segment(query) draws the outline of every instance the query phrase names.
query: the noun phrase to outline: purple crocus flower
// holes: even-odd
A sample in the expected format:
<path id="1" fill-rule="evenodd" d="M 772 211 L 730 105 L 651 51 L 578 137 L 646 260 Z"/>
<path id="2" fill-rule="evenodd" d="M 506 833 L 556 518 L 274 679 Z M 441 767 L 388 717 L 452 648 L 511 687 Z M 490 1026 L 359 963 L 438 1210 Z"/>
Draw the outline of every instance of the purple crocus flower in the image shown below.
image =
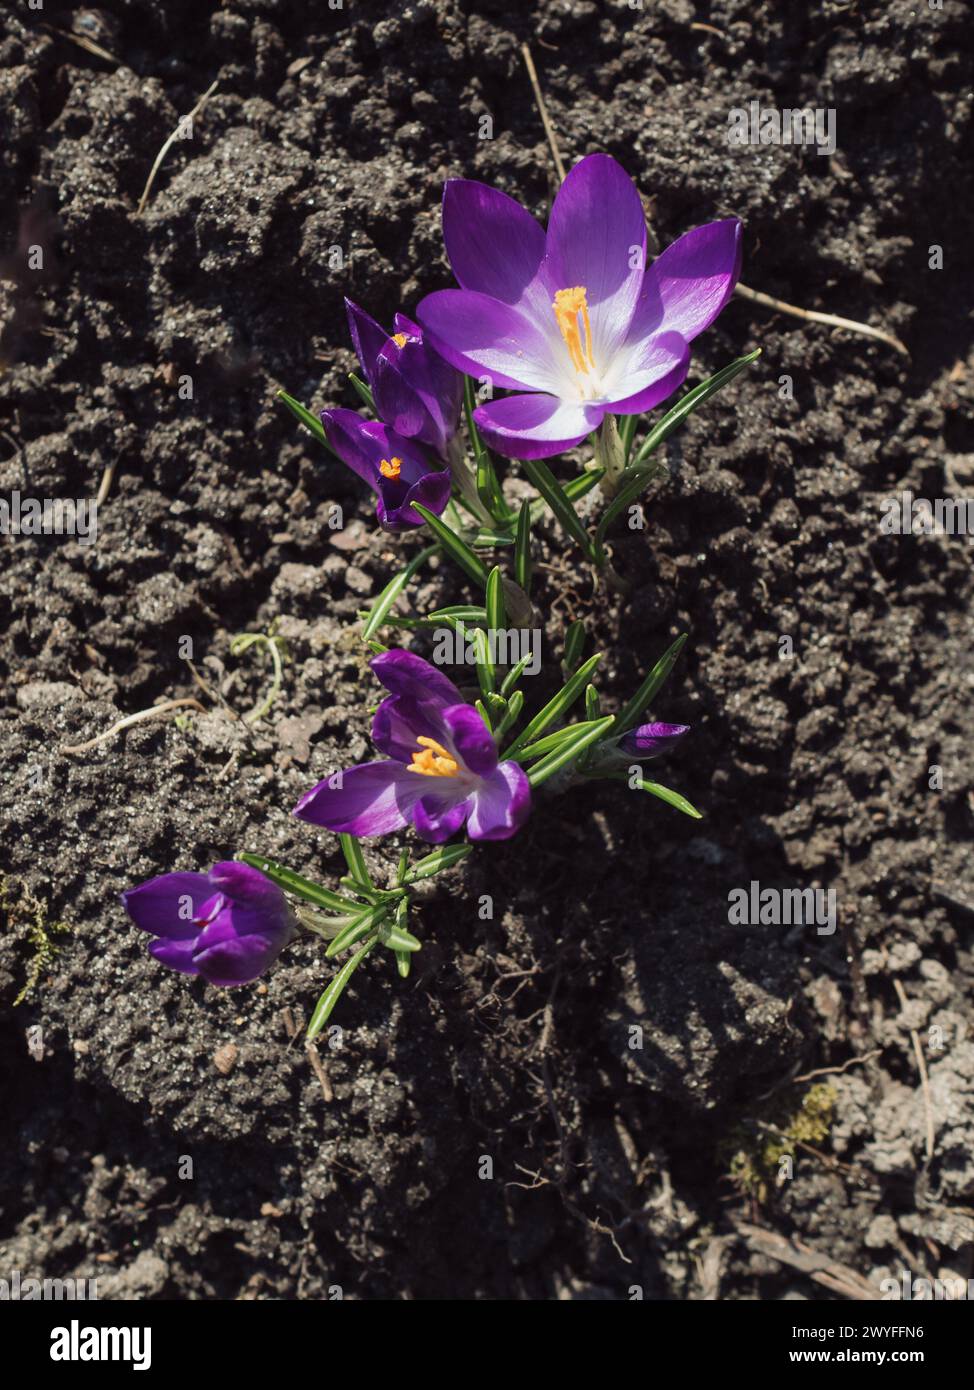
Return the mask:
<path id="1" fill-rule="evenodd" d="M 415 439 L 445 457 L 458 424 L 463 392 L 463 377 L 424 341 L 421 327 L 400 312 L 395 315 L 393 335 L 388 335 L 370 315 L 346 298 L 345 302 L 352 339 L 366 380 L 370 386 L 378 415 L 401 435 Z"/>
<path id="2" fill-rule="evenodd" d="M 590 775 L 614 771 L 637 762 L 649 761 L 670 752 L 680 741 L 689 730 L 690 726 L 686 725 L 653 722 L 638 726 L 621 735 L 599 742 L 586 762 L 586 770 Z"/>
<path id="3" fill-rule="evenodd" d="M 484 403 L 474 417 L 488 445 L 504 456 L 530 459 L 554 455 L 581 442 L 609 414 L 645 413 L 671 394 L 687 377 L 691 341 L 714 321 L 733 291 L 740 269 L 741 227 L 736 218 L 710 223 L 682 236 L 646 267 L 646 220 L 638 191 L 619 164 L 607 154 L 592 154 L 571 169 L 554 200 L 546 232 L 522 206 L 508 196 L 479 182 L 456 180 L 445 184 L 442 225 L 448 254 L 460 288 L 435 292 L 421 301 L 417 312 L 429 342 L 455 367 L 474 376 L 489 375 L 495 386 L 524 393 Z"/>
<path id="4" fill-rule="evenodd" d="M 398 648 L 380 655 L 369 664 L 391 694 L 382 701 L 373 717 L 372 740 L 387 760 L 364 763 L 318 784 L 301 799 L 293 814 L 334 831 L 364 837 L 389 833 L 411 824 L 422 838 L 435 844 L 445 841 L 465 824 L 471 840 L 504 840 L 516 834 L 530 810 L 530 787 L 524 770 L 514 761 L 499 762 L 494 737 L 475 708 L 463 702 L 455 685 L 435 667 L 415 654 Z"/>
<path id="5" fill-rule="evenodd" d="M 380 526 L 387 531 L 397 531 L 423 525 L 423 519 L 411 506 L 416 501 L 438 515 L 444 510 L 451 493 L 451 474 L 447 471 L 434 467 L 415 443 L 381 422 L 364 420 L 354 411 L 341 408 L 321 411 L 321 419 L 327 440 L 339 457 L 373 489 L 378 499 L 376 513 Z"/>
<path id="6" fill-rule="evenodd" d="M 282 891 L 259 871 L 237 860 L 218 863 L 208 873 L 176 872 L 161 875 L 121 894 L 122 904 L 137 926 L 155 937 L 148 952 L 170 968 L 191 975 L 200 975 L 211 984 L 228 987 L 252 982 L 267 970 L 291 938 L 297 925 Z"/>

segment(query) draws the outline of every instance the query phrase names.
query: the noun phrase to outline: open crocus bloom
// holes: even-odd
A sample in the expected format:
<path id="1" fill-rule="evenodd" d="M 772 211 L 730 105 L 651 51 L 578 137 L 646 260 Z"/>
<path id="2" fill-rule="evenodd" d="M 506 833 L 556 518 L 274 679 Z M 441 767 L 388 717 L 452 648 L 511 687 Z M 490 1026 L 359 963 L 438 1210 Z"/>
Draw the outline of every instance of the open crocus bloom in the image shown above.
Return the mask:
<path id="1" fill-rule="evenodd" d="M 372 488 L 378 499 L 376 513 L 380 526 L 390 532 L 421 526 L 424 519 L 412 509 L 412 502 L 418 502 L 439 516 L 450 498 L 451 476 L 449 472 L 433 467 L 416 444 L 381 422 L 364 420 L 351 409 L 322 410 L 320 418 L 329 443 L 342 460 Z"/>
<path id="2" fill-rule="evenodd" d="M 346 298 L 349 327 L 364 376 L 371 388 L 378 415 L 401 435 L 418 440 L 444 457 L 457 427 L 463 392 L 463 377 L 424 341 L 421 328 L 400 312 L 395 315 L 393 335 L 388 335 L 372 317 Z"/>
<path id="3" fill-rule="evenodd" d="M 516 834 L 530 810 L 530 787 L 524 770 L 513 761 L 498 762 L 495 739 L 475 708 L 463 702 L 458 690 L 446 676 L 416 654 L 400 649 L 381 654 L 369 664 L 382 683 L 392 692 L 377 708 L 372 729 L 372 741 L 388 760 L 364 763 L 318 784 L 301 799 L 293 814 L 334 831 L 364 837 L 389 833 L 411 824 L 422 838 L 434 843 L 443 842 L 466 824 L 470 840 L 504 840 Z"/>
<path id="4" fill-rule="evenodd" d="M 488 445 L 504 456 L 529 459 L 551 456 L 573 446 L 598 427 L 605 413 L 634 414 L 649 410 L 670 395 L 687 376 L 691 341 L 711 324 L 729 299 L 739 274 L 741 227 L 736 218 L 711 223 L 683 235 L 646 268 L 646 223 L 639 192 L 619 164 L 606 154 L 585 157 L 566 177 L 554 201 L 546 232 L 519 203 L 489 186 L 466 180 L 449 181 L 444 190 L 443 225 L 447 252 L 461 289 L 438 291 L 422 300 L 417 312 L 429 342 L 455 367 L 475 377 L 488 376 L 495 386 L 526 393 L 487 402 L 475 411 L 475 420 Z"/>
<path id="5" fill-rule="evenodd" d="M 189 975 L 199 975 L 212 984 L 227 987 L 249 983 L 265 972 L 291 938 L 297 926 L 282 891 L 256 869 L 236 861 L 219 862 L 208 874 L 181 872 L 166 873 L 121 894 L 124 907 L 137 926 L 157 938 L 149 946 L 150 953 L 168 967 Z"/>

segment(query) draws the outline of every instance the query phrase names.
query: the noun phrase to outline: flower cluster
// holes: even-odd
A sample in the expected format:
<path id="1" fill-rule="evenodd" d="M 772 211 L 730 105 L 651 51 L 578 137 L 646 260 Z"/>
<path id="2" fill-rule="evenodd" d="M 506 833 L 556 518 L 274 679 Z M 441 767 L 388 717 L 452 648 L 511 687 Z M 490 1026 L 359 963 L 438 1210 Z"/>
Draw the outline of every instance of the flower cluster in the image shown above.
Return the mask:
<path id="1" fill-rule="evenodd" d="M 376 946 L 388 947 L 404 977 L 420 942 L 407 927 L 415 883 L 451 868 L 482 842 L 509 840 L 521 831 L 539 797 L 598 778 L 623 782 L 697 818 L 699 814 L 682 795 L 646 777 L 644 763 L 672 752 L 689 731 L 686 725 L 643 721 L 686 640 L 675 639 L 622 708 L 605 714 L 594 682 L 601 652 L 582 660 L 589 632 L 579 620 L 566 631 L 560 681 L 544 681 L 549 697 L 530 713 L 523 681 L 538 668 L 509 641 L 499 657 L 497 635 L 518 638 L 539 621 L 532 596 L 533 529 L 548 512 L 595 571 L 596 580 L 624 593 L 627 581 L 609 564 L 608 530 L 661 471 L 656 455 L 669 433 L 758 356 L 741 357 L 696 387 L 636 439 L 641 417 L 671 396 L 688 377 L 691 342 L 713 322 L 732 294 L 741 265 L 741 226 L 734 218 L 710 223 L 685 234 L 651 261 L 642 199 L 616 160 L 596 153 L 572 168 L 554 200 L 546 228 L 506 193 L 466 179 L 447 182 L 443 202 L 443 237 L 458 287 L 428 293 L 411 317 L 396 313 L 390 334 L 357 303 L 344 301 L 361 375 L 351 379 L 366 413 L 337 406 L 314 415 L 282 392 L 289 409 L 375 493 L 377 524 L 390 533 L 425 529 L 430 541 L 391 579 L 364 616 L 363 639 L 374 651 L 370 670 L 388 693 L 373 711 L 372 742 L 380 757 L 333 773 L 306 791 L 293 810 L 296 818 L 336 834 L 349 871 L 334 891 L 253 853 L 216 866 L 208 873 L 169 872 L 123 894 L 132 921 L 153 937 L 149 952 L 164 965 L 222 987 L 250 983 L 271 966 L 301 926 L 327 940 L 326 956 L 347 956 L 313 1011 L 309 1037 L 321 1029 L 355 968 Z M 375 635 L 384 629 L 443 632 L 472 651 L 477 683 L 473 699 L 418 652 L 383 645 Z M 454 565 L 476 597 L 423 615 L 394 611 L 417 572 L 434 555 Z M 416 861 L 404 850 L 390 886 L 379 887 L 366 864 L 360 840 L 405 833 L 435 847 Z M 545 462 L 590 438 L 595 456 L 573 477 L 559 481 Z M 505 485 L 515 472 L 513 460 L 534 492 L 515 503 Z"/>

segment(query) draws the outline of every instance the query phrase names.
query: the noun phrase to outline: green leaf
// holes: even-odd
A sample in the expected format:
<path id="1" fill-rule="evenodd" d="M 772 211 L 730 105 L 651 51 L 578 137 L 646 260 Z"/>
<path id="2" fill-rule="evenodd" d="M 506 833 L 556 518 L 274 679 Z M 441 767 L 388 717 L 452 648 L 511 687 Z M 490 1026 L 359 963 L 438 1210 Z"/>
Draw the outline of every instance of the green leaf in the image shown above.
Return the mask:
<path id="1" fill-rule="evenodd" d="M 499 741 L 516 722 L 523 708 L 524 702 L 524 696 L 522 691 L 516 690 L 510 697 L 507 709 L 494 732 L 495 738 Z"/>
<path id="2" fill-rule="evenodd" d="M 649 705 L 669 674 L 688 636 L 685 632 L 675 640 L 652 669 L 630 700 L 615 717 L 612 727 L 612 735 L 623 734 L 636 724 L 640 716 Z"/>
<path id="3" fill-rule="evenodd" d="M 601 658 L 601 654 L 595 654 L 575 672 L 556 695 L 532 718 L 518 737 L 506 751 L 505 757 L 509 758 L 515 756 L 520 748 L 527 745 L 550 724 L 565 714 L 584 687 Z"/>
<path id="4" fill-rule="evenodd" d="M 587 468 L 582 473 L 567 482 L 562 490 L 569 501 L 573 502 L 578 500 L 594 488 L 601 480 L 606 470 L 599 466 Z M 535 499 L 530 503 L 532 524 L 537 521 L 543 516 L 546 505 L 544 497 Z"/>
<path id="5" fill-rule="evenodd" d="M 478 495 L 491 516 L 500 526 L 504 526 L 510 518 L 511 513 L 504 500 L 502 491 L 490 453 L 484 449 L 475 456 L 476 480 Z"/>
<path id="6" fill-rule="evenodd" d="M 365 406 L 374 417 L 378 417 L 372 392 L 368 385 L 354 373 L 349 373 L 349 380 L 353 386 Z"/>
<path id="7" fill-rule="evenodd" d="M 472 605 L 453 605 L 435 610 L 429 614 L 428 621 L 443 620 L 455 624 L 459 622 L 472 626 L 479 625 L 486 625 L 487 619 L 487 612 L 485 608 Z"/>
<path id="8" fill-rule="evenodd" d="M 331 958 L 342 953 L 371 933 L 375 927 L 387 917 L 392 905 L 387 901 L 369 907 L 333 938 L 326 951 L 326 957 Z"/>
<path id="9" fill-rule="evenodd" d="M 352 834 L 341 832 L 338 837 L 351 877 L 355 883 L 366 889 L 373 889 L 374 885 L 366 865 L 362 848 L 360 841 Z"/>
<path id="10" fill-rule="evenodd" d="M 591 684 L 586 687 L 585 694 L 585 704 L 586 718 L 590 720 L 600 717 L 601 711 L 601 703 L 599 694 L 595 686 Z"/>
<path id="11" fill-rule="evenodd" d="M 520 750 L 518 757 L 522 759 L 539 758 L 546 755 L 557 747 L 566 739 L 574 736 L 577 731 L 602 723 L 601 718 L 572 724 L 545 736 Z"/>
<path id="12" fill-rule="evenodd" d="M 584 647 L 586 633 L 583 620 L 579 619 L 571 624 L 566 634 L 563 661 L 563 665 L 567 673 L 573 671 L 577 665 Z"/>
<path id="13" fill-rule="evenodd" d="M 543 459 L 521 460 L 521 467 L 548 505 L 564 529 L 578 544 L 586 556 L 594 562 L 595 554 L 592 542 L 565 489 L 560 486 Z"/>
<path id="14" fill-rule="evenodd" d="M 657 783 L 640 778 L 636 783 L 626 781 L 632 789 L 639 789 L 650 793 L 694 819 L 703 819 L 702 814 L 682 795 Z"/>
<path id="15" fill-rule="evenodd" d="M 470 545 L 485 549 L 495 549 L 510 546 L 515 543 L 515 536 L 510 531 L 493 529 L 482 525 L 477 529 L 465 533 L 464 537 Z"/>
<path id="16" fill-rule="evenodd" d="M 585 749 L 602 737 L 612 721 L 611 715 L 592 724 L 587 724 L 574 726 L 572 736 L 563 740 L 559 745 L 529 769 L 527 775 L 532 788 L 539 786 L 550 777 L 581 755 Z"/>
<path id="17" fill-rule="evenodd" d="M 316 905 L 346 914 L 350 907 L 359 906 L 351 900 L 307 880 L 283 866 L 253 853 L 244 852 L 237 855 L 239 860 L 259 870 L 285 891 Z"/>
<path id="18" fill-rule="evenodd" d="M 527 596 L 529 596 L 533 569 L 532 562 L 530 529 L 531 525 L 531 508 L 529 499 L 525 499 L 522 503 L 518 517 L 516 535 L 514 565 L 515 579 Z"/>
<path id="19" fill-rule="evenodd" d="M 335 458 L 339 457 L 326 438 L 321 421 L 285 391 L 279 390 L 276 395 L 289 409 L 299 422 L 305 426 L 309 431 Z"/>
<path id="20" fill-rule="evenodd" d="M 475 391 L 477 383 L 469 376 L 464 376 L 464 410 L 471 450 L 475 458 L 480 454 L 486 451 L 473 416 L 473 412 L 476 407 Z"/>
<path id="21" fill-rule="evenodd" d="M 490 652 L 487 634 L 482 628 L 475 628 L 472 633 L 476 658 L 476 665 L 478 680 L 484 700 L 496 691 L 496 678 L 495 667 Z"/>
<path id="22" fill-rule="evenodd" d="M 624 461 L 628 463 L 639 416 L 629 415 L 622 418 L 622 422 L 619 426 L 619 431 L 623 452 Z"/>
<path id="23" fill-rule="evenodd" d="M 500 694 L 504 697 L 509 696 L 516 686 L 527 665 L 532 660 L 532 654 L 528 653 L 510 670 L 501 683 Z"/>
<path id="24" fill-rule="evenodd" d="M 377 937 L 369 941 L 345 963 L 333 978 L 319 999 L 312 1015 L 305 1039 L 310 1042 L 319 1034 L 327 1022 L 336 1004 L 354 971 L 369 952 L 375 947 Z"/>
<path id="25" fill-rule="evenodd" d="M 421 550 L 384 588 L 371 609 L 362 634 L 364 640 L 369 640 L 377 629 L 382 625 L 394 603 L 418 570 L 440 547 L 434 544 Z"/>
<path id="26" fill-rule="evenodd" d="M 761 349 L 757 349 L 735 360 L 686 394 L 659 422 L 651 431 L 640 447 L 630 468 L 637 469 L 693 411 L 726 385 L 761 355 Z"/>
<path id="27" fill-rule="evenodd" d="M 488 577 L 485 602 L 486 612 L 486 627 L 498 632 L 506 629 L 507 623 L 506 607 L 503 590 L 503 578 L 500 566 L 495 566 L 491 571 Z"/>
<path id="28" fill-rule="evenodd" d="M 421 949 L 421 942 L 414 936 L 404 929 L 393 924 L 380 928 L 380 940 L 382 944 L 396 951 L 414 952 Z"/>
<path id="29" fill-rule="evenodd" d="M 469 844 L 456 844 L 439 848 L 415 862 L 403 879 L 404 884 L 410 884 L 433 876 L 451 867 L 465 858 L 472 852 L 473 846 Z"/>
<path id="30" fill-rule="evenodd" d="M 596 530 L 594 545 L 601 563 L 605 560 L 604 539 L 609 527 L 616 518 L 631 505 L 634 501 L 649 485 L 663 469 L 659 466 L 643 469 L 634 476 L 623 475 L 626 480 L 601 517 Z"/>
<path id="31" fill-rule="evenodd" d="M 436 515 L 420 504 L 412 503 L 413 507 L 425 520 L 443 548 L 466 574 L 476 583 L 483 587 L 487 585 L 487 571 L 482 561 L 459 536 Z"/>
<path id="32" fill-rule="evenodd" d="M 411 966 L 411 952 L 395 951 L 398 972 L 401 978 L 407 978 L 410 972 Z"/>

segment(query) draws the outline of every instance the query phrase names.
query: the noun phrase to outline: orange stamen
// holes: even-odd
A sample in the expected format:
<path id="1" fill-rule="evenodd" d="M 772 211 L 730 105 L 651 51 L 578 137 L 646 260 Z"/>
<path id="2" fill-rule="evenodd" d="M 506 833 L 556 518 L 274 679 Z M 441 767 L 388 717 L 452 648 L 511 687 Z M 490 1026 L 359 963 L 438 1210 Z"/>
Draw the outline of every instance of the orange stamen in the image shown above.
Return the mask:
<path id="1" fill-rule="evenodd" d="M 585 286 L 558 290 L 552 305 L 558 326 L 566 343 L 575 371 L 587 374 L 594 366 L 591 331 Z"/>
<path id="2" fill-rule="evenodd" d="M 391 461 L 383 459 L 380 463 L 379 468 L 380 473 L 385 477 L 389 479 L 395 479 L 399 478 L 402 462 L 401 458 L 397 457 L 393 457 Z"/>
<path id="3" fill-rule="evenodd" d="M 449 752 L 431 737 L 419 736 L 418 743 L 422 746 L 413 753 L 409 770 L 423 775 L 453 777 L 459 774 L 459 765 Z"/>
<path id="4" fill-rule="evenodd" d="M 403 333 L 397 333 L 392 335 L 392 339 L 401 350 L 404 347 L 407 341 L 407 334 Z"/>

